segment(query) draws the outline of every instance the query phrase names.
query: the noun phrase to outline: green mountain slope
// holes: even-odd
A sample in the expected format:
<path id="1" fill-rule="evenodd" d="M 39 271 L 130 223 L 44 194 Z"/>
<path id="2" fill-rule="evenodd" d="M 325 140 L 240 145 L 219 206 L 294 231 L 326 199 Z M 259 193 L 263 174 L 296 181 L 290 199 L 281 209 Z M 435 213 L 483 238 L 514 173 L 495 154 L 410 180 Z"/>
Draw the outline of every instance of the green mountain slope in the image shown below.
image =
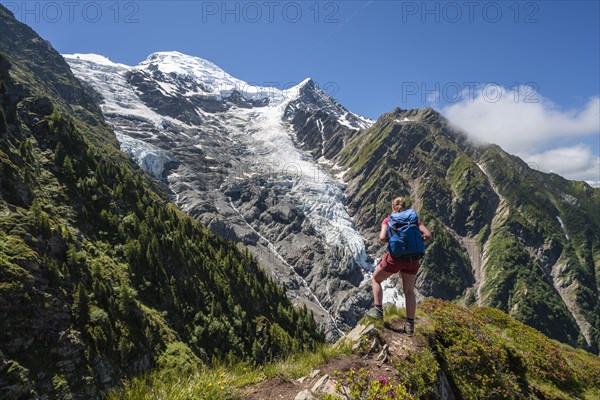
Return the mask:
<path id="1" fill-rule="evenodd" d="M 526 163 L 493 145 L 474 145 L 463 135 L 452 128 L 444 118 L 432 109 L 406 110 L 397 109 L 380 118 L 371 128 L 358 133 L 336 157 L 337 163 L 350 169 L 344 178 L 348 181 L 347 196 L 356 222 L 367 237 L 374 237 L 380 222 L 389 212 L 389 202 L 394 195 L 407 195 L 424 221 L 434 232 L 434 239 L 423 261 L 423 269 L 417 282 L 421 295 L 462 300 L 466 303 L 493 306 L 538 329 L 553 338 L 597 352 L 600 339 L 600 274 L 600 191 L 582 182 L 568 181 L 554 174 L 547 174 L 531 169 Z"/>
<path id="2" fill-rule="evenodd" d="M 260 362 L 295 350 L 312 348 L 323 339 L 310 313 L 293 307 L 282 289 L 275 284 L 246 250 L 216 236 L 165 201 L 161 189 L 118 149 L 115 135 L 103 120 L 100 110 L 71 72 L 64 60 L 52 47 L 0 5 L 0 249 L 0 397 L 12 399 L 49 398 L 95 398 L 126 376 L 151 369 L 166 353 L 176 359 L 209 362 L 216 359 Z"/>

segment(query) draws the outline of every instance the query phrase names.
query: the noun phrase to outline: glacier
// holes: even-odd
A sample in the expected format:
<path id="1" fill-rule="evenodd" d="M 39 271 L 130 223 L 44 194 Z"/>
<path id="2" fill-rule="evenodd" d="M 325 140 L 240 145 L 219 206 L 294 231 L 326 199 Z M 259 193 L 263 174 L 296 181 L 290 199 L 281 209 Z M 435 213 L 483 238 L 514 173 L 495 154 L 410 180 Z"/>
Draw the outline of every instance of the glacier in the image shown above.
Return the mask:
<path id="1" fill-rule="evenodd" d="M 229 215 L 242 216 L 223 190 L 229 185 L 259 176 L 286 188 L 285 201 L 300 209 L 333 258 L 326 268 L 336 268 L 341 271 L 359 268 L 362 275 L 361 288 L 370 292 L 369 278 L 374 268 L 373 260 L 367 252 L 363 236 L 356 230 L 345 205 L 343 173 L 323 156 L 318 161 L 294 144 L 294 129 L 284 115 L 293 110 L 304 86 L 315 84 L 308 78 L 287 89 L 252 85 L 233 77 L 211 62 L 177 52 L 158 52 L 134 66 L 115 63 L 104 57 L 92 54 L 64 55 L 74 73 L 101 96 L 100 106 L 106 118 L 113 126 L 122 150 L 128 154 L 150 175 L 165 182 L 173 193 L 173 199 L 180 208 L 198 218 L 208 214 L 213 222 L 217 213 L 227 219 Z M 369 127 L 373 121 L 348 111 L 317 88 L 311 87 L 310 103 L 301 105 L 313 110 L 324 110 L 335 118 L 340 125 L 357 131 Z M 323 283 L 327 289 L 317 297 L 314 287 L 310 290 L 318 309 L 325 310 L 335 332 L 341 333 L 336 315 L 346 300 L 341 293 L 331 297 L 329 281 Z M 278 244 L 268 241 L 266 233 L 249 225 L 256 234 L 268 242 L 268 247 L 284 265 L 291 266 L 278 251 Z M 392 285 L 385 285 L 385 298 L 402 305 L 403 298 Z M 319 120 L 319 134 L 325 142 L 323 122 Z M 296 280 L 309 285 L 298 273 Z M 312 279 L 311 285 L 320 285 L 319 280 Z"/>
<path id="2" fill-rule="evenodd" d="M 234 127 L 231 132 L 237 132 L 237 138 L 246 141 L 251 137 L 254 154 L 260 154 L 260 160 L 251 164 L 261 170 L 268 168 L 275 174 L 284 175 L 293 183 L 290 196 L 306 213 L 316 230 L 324 236 L 329 245 L 350 251 L 355 262 L 367 271 L 373 271 L 373 264 L 369 263 L 362 237 L 353 227 L 353 223 L 344 206 L 344 195 L 340 184 L 329 176 L 327 171 L 296 148 L 291 138 L 290 129 L 283 120 L 284 108 L 292 101 L 296 99 L 301 87 L 308 82 L 309 78 L 286 90 L 269 87 L 252 86 L 231 76 L 209 61 L 175 52 L 155 52 L 135 67 L 114 63 L 105 57 L 93 54 L 80 54 L 64 55 L 74 72 L 95 88 L 103 96 L 102 109 L 105 114 L 135 117 L 153 125 L 158 131 L 162 130 L 165 123 L 189 128 L 188 124 L 159 114 L 146 105 L 126 80 L 125 73 L 132 69 L 147 69 L 154 65 L 165 74 L 173 74 L 177 77 L 193 77 L 206 87 L 208 94 L 221 98 L 229 97 L 233 91 L 242 89 L 241 94 L 248 99 L 261 99 L 268 98 L 271 102 L 267 107 L 235 110 L 236 117 L 247 122 L 245 129 L 240 132 Z M 123 151 L 129 154 L 151 175 L 158 178 L 162 176 L 165 163 L 173 159 L 165 152 L 147 142 L 127 136 L 127 131 L 119 131 L 117 136 Z M 167 83 L 159 82 L 168 94 L 175 90 Z M 346 125 L 350 125 L 344 114 L 340 119 Z M 148 132 L 149 139 L 156 136 Z"/>
<path id="3" fill-rule="evenodd" d="M 141 140 L 130 137 L 118 131 L 115 131 L 116 136 L 119 143 L 121 151 L 125 152 L 134 160 L 138 163 L 142 169 L 156 179 L 160 180 L 163 179 L 163 173 L 165 168 L 165 164 L 172 161 L 176 161 L 174 157 L 170 156 L 167 151 L 147 143 Z"/>

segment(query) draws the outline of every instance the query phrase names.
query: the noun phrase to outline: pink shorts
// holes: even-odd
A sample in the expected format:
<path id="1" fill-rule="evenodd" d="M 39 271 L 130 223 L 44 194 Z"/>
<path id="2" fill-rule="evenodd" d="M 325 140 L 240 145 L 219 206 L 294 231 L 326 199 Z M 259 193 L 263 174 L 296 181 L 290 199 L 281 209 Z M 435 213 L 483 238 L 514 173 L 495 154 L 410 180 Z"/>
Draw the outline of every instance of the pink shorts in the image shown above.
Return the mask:
<path id="1" fill-rule="evenodd" d="M 417 274 L 420 266 L 419 259 L 406 260 L 395 258 L 388 253 L 390 252 L 386 252 L 380 263 L 381 268 L 385 271 L 391 273 L 401 272 L 406 274 L 413 275 Z"/>

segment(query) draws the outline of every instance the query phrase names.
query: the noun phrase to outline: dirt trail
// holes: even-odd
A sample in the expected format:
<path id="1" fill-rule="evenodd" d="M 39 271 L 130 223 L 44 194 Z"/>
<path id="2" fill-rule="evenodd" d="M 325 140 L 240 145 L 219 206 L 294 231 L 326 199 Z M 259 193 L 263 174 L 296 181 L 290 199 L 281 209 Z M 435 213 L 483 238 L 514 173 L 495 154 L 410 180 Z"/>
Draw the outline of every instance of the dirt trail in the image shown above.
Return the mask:
<path id="1" fill-rule="evenodd" d="M 324 392 L 333 394 L 336 381 L 335 372 L 343 373 L 353 368 L 358 369 L 362 368 L 373 373 L 374 376 L 389 376 L 394 370 L 394 362 L 405 358 L 409 352 L 418 352 L 426 346 L 423 340 L 419 335 L 410 336 L 403 332 L 403 320 L 393 319 L 385 324 L 385 329 L 379 331 L 387 345 L 387 360 L 381 361 L 381 351 L 368 352 L 364 354 L 355 354 L 339 356 L 318 367 L 306 376 L 292 380 L 288 380 L 278 377 L 266 381 L 258 385 L 248 388 L 239 398 L 252 400 L 299 399 L 307 399 L 320 398 Z M 423 318 L 417 317 L 416 325 L 429 323 Z"/>

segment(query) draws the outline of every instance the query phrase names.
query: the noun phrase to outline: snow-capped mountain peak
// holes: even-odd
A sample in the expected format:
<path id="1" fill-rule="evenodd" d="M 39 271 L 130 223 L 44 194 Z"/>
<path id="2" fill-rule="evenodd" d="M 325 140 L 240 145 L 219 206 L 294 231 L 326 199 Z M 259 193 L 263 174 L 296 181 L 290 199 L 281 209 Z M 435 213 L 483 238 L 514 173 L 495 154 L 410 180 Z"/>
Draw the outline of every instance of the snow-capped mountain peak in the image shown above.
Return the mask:
<path id="1" fill-rule="evenodd" d="M 193 80 L 203 89 L 204 93 L 190 93 L 193 94 L 211 94 L 219 97 L 219 99 L 227 97 L 234 91 L 242 92 L 242 95 L 249 94 L 248 98 L 257 98 L 253 96 L 257 91 L 245 82 L 233 77 L 211 62 L 201 58 L 190 56 L 177 52 L 158 52 L 152 54 L 145 60 L 138 64 L 135 69 L 151 73 L 156 80 L 161 80 L 171 84 L 180 81 L 188 81 Z M 157 71 L 162 74 L 156 74 Z"/>
<path id="2" fill-rule="evenodd" d="M 194 82 L 201 90 L 186 90 L 179 92 L 185 96 L 201 95 L 211 97 L 219 101 L 228 98 L 238 92 L 244 100 L 261 101 L 265 104 L 279 105 L 285 101 L 293 100 L 302 86 L 306 85 L 311 79 L 307 78 L 299 84 L 288 89 L 250 84 L 232 76 L 210 61 L 198 57 L 186 55 L 176 51 L 170 52 L 157 52 L 152 54 L 145 60 L 141 62 L 134 68 L 140 71 L 145 71 L 152 74 L 154 80 L 161 82 L 163 88 L 183 82 Z"/>
<path id="3" fill-rule="evenodd" d="M 143 61 L 138 64 L 138 66 L 143 66 L 151 64 L 155 64 L 160 66 L 162 71 L 166 73 L 180 71 L 190 71 L 193 75 L 196 70 L 205 71 L 209 73 L 226 75 L 229 79 L 235 79 L 224 72 L 220 67 L 208 60 L 193 56 L 188 55 L 175 51 L 170 51 L 168 52 L 156 52 L 151 54 Z"/>
<path id="4" fill-rule="evenodd" d="M 336 118 L 339 124 L 351 129 L 356 130 L 367 128 L 371 126 L 374 121 L 351 112 L 344 107 L 333 98 L 323 91 L 311 78 L 307 78 L 301 83 L 293 88 L 296 94 L 289 105 L 288 112 L 301 109 L 305 112 L 310 112 L 323 111 Z M 291 119 L 288 114 L 286 118 Z"/>

